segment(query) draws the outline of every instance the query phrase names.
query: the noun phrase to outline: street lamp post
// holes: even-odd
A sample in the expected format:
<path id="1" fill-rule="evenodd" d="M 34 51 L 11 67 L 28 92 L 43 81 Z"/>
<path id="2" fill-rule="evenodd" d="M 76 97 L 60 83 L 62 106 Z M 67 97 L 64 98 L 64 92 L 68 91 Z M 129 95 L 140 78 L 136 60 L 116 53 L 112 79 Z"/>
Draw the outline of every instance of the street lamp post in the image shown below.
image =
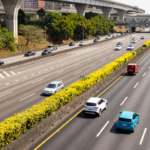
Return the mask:
<path id="1" fill-rule="evenodd" d="M 84 24 L 83 26 L 83 42 L 84 40 Z"/>
<path id="2" fill-rule="evenodd" d="M 46 47 L 46 25 L 45 27 L 45 49 Z"/>

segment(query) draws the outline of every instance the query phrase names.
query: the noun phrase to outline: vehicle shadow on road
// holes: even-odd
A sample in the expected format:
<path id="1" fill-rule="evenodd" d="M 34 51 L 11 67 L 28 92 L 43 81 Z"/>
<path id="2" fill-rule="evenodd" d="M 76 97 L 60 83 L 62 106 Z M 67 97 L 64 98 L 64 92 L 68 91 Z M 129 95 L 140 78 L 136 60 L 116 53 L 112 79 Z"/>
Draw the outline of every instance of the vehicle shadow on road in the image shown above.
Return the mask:
<path id="1" fill-rule="evenodd" d="M 42 97 L 47 97 L 45 98 L 50 97 L 49 95 L 45 95 L 42 93 L 39 95 Z"/>
<path id="2" fill-rule="evenodd" d="M 82 112 L 77 115 L 78 118 L 87 119 L 92 119 L 99 118 L 95 115 L 91 114 L 84 114 L 83 110 Z"/>
<path id="3" fill-rule="evenodd" d="M 111 133 L 118 134 L 132 134 L 132 131 L 128 131 L 119 129 L 117 131 L 116 127 L 116 123 L 114 123 L 114 124 L 110 130 Z"/>
<path id="4" fill-rule="evenodd" d="M 126 74 L 122 73 L 121 76 L 123 75 L 124 76 L 133 76 L 134 78 L 135 74 L 131 74 L 125 73 Z"/>

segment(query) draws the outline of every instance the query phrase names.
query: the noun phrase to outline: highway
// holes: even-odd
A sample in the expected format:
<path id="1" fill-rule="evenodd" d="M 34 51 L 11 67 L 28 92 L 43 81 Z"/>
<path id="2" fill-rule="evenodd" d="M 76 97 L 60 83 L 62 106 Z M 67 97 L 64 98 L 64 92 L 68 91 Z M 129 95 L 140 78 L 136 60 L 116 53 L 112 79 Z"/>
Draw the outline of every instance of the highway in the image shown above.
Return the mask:
<path id="1" fill-rule="evenodd" d="M 41 56 L 41 52 L 42 53 L 44 49 L 43 50 L 36 52 L 36 55 L 28 57 L 24 57 L 24 55 L 22 55 L 6 58 L 2 59 L 2 62 L 3 60 L 5 64 L 10 64 L 16 62 L 25 60 L 30 59 L 34 57 L 38 57 Z M 63 45 L 59 46 L 58 44 L 58 49 L 51 52 L 54 53 L 65 50 L 70 49 L 72 49 L 76 47 L 80 47 L 79 44 L 81 42 L 76 42 L 74 46 L 69 46 L 69 44 L 67 45 Z M 92 43 L 93 43 L 93 39 L 89 40 L 85 40 L 84 43 L 85 41 L 85 45 Z M 98 41 L 104 41 L 106 36 L 104 36 Z M 112 38 L 111 36 L 110 38 Z"/>
<path id="2" fill-rule="evenodd" d="M 49 84 L 49 82 L 60 80 L 65 84 L 65 87 L 69 86 L 72 83 L 78 80 L 80 75 L 88 75 L 94 71 L 104 67 L 106 64 L 128 52 L 126 49 L 129 44 L 130 39 L 128 35 L 119 39 L 114 39 L 108 42 L 101 43 L 89 46 L 90 47 L 82 47 L 77 50 L 52 57 L 46 58 L 40 61 L 34 62 L 17 67 L 1 71 L 0 74 L 0 104 L 1 102 L 0 109 L 0 120 L 1 122 L 15 113 L 18 113 L 24 111 L 28 108 L 30 108 L 34 105 L 39 103 L 43 101 L 47 96 L 43 96 L 42 93 L 43 89 Z M 133 35 L 136 36 L 138 42 L 133 45 L 137 48 L 143 45 L 143 43 L 149 39 L 149 33 L 137 33 Z M 122 50 L 118 51 L 115 51 L 114 48 L 117 42 L 121 41 L 123 44 Z M 140 39 L 141 35 L 145 35 L 145 39 L 143 40 Z M 14 74 L 9 74 L 12 72 Z"/>
<path id="3" fill-rule="evenodd" d="M 75 118 L 67 123 L 60 131 L 53 135 L 50 139 L 45 142 L 42 142 L 46 139 L 63 124 L 63 123 L 57 128 L 49 133 L 29 149 L 31 150 L 35 149 L 39 144 L 44 143 L 37 150 L 149 150 L 150 146 L 149 137 L 150 139 L 150 124 L 149 119 L 150 105 L 149 101 L 150 93 L 150 61 L 150 53 L 148 53 L 138 64 L 140 67 L 138 74 L 133 76 L 131 75 L 129 76 L 126 74 L 117 82 L 104 93 L 100 97 L 108 100 L 108 106 L 107 110 L 103 111 L 101 117 L 96 117 L 92 115 L 87 115 L 85 116 L 83 112 L 79 113 Z M 126 131 L 121 130 L 117 131 L 115 127 L 115 124 L 121 112 L 125 110 L 132 111 L 139 113 L 140 117 L 139 124 L 135 128 L 134 133 Z M 70 118 L 83 108 L 83 106 L 78 110 L 64 122 L 68 121 Z M 95 96 L 98 96 L 101 93 L 96 93 Z"/>

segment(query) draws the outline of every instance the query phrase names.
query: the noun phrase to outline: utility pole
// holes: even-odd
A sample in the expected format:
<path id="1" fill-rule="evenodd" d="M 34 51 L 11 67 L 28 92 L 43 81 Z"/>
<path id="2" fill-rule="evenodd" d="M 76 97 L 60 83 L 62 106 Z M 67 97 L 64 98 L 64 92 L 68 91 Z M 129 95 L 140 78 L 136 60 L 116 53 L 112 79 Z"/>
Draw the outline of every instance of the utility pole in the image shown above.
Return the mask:
<path id="1" fill-rule="evenodd" d="M 46 25 L 45 27 L 45 49 L 46 47 Z"/>
<path id="2" fill-rule="evenodd" d="M 83 41 L 84 39 L 84 24 L 83 26 Z"/>

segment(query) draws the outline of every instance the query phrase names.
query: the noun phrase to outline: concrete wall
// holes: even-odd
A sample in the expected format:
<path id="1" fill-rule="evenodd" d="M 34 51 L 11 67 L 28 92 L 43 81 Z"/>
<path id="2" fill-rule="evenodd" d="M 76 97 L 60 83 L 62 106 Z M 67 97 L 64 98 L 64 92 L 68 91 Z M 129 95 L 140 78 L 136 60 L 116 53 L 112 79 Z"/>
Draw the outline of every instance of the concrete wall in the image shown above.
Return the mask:
<path id="1" fill-rule="evenodd" d="M 83 93 L 81 94 L 70 102 L 65 105 L 45 119 L 37 125 L 28 131 L 11 143 L 4 148 L 3 150 L 23 150 L 28 147 L 34 142 L 36 142 L 36 140 L 39 140 L 41 136 L 42 136 L 46 133 L 53 130 L 59 124 L 71 114 L 77 109 L 82 108 L 84 104 L 91 96 L 95 95 L 95 93 L 99 93 L 109 86 L 110 82 L 111 84 L 113 80 L 115 80 L 125 72 L 127 67 L 127 64 L 131 62 L 134 63 L 147 53 L 150 49 L 150 47 L 147 48 L 139 54 L 114 71 L 114 72 L 98 83 Z"/>

